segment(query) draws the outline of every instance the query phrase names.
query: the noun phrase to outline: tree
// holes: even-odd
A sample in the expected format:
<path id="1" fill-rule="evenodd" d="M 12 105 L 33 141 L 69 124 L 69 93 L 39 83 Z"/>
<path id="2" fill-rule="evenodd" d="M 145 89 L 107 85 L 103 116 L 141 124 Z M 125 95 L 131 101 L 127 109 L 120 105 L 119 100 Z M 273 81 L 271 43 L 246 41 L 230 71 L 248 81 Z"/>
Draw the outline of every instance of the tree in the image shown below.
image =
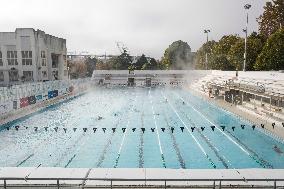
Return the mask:
<path id="1" fill-rule="evenodd" d="M 161 67 L 162 67 L 167 70 L 169 69 L 171 64 L 168 54 L 167 50 L 166 50 L 163 57 L 161 59 Z"/>
<path id="2" fill-rule="evenodd" d="M 212 50 L 214 54 L 223 55 L 227 55 L 230 49 L 230 48 L 241 38 L 236 35 L 226 35 L 228 36 L 223 36 L 219 41 L 219 42 L 215 44 L 213 49 Z"/>
<path id="3" fill-rule="evenodd" d="M 257 59 L 255 66 L 256 71 L 257 70 L 284 70 L 284 28 L 281 28 L 276 32 L 269 37 Z"/>
<path id="4" fill-rule="evenodd" d="M 142 66 L 142 70 L 154 70 L 159 69 L 158 64 L 158 62 L 153 58 L 151 58 L 149 62 L 148 64 L 148 62 L 146 63 Z"/>
<path id="5" fill-rule="evenodd" d="M 141 70 L 143 66 L 143 65 L 148 63 L 148 61 L 145 55 L 143 53 L 138 59 L 136 63 L 135 64 L 136 69 Z"/>
<path id="6" fill-rule="evenodd" d="M 96 58 L 87 57 L 89 58 L 86 58 L 85 62 L 87 71 L 86 76 L 87 77 L 91 77 L 93 72 L 96 68 L 96 65 L 98 61 Z"/>
<path id="7" fill-rule="evenodd" d="M 124 49 L 123 53 L 122 53 L 118 56 L 116 56 L 112 57 L 105 62 L 106 63 L 102 62 L 101 61 L 98 65 L 98 62 L 97 65 L 96 69 L 103 69 L 110 70 L 108 69 L 119 70 L 126 70 L 130 68 L 131 64 L 132 61 L 130 56 L 126 50 Z"/>
<path id="8" fill-rule="evenodd" d="M 234 66 L 232 66 L 232 65 L 229 61 L 226 55 L 223 54 L 219 55 L 215 55 L 213 54 L 210 58 L 210 60 L 208 64 L 209 64 L 210 69 L 217 70 L 224 70 L 222 71 L 230 70 L 234 70 Z"/>
<path id="9" fill-rule="evenodd" d="M 272 34 L 278 30 L 280 28 L 284 26 L 284 1 L 282 0 L 272 0 L 272 2 L 266 2 L 266 4 L 264 7 L 264 11 L 263 13 L 257 20 L 259 24 L 259 32 L 265 36 L 267 38 Z"/>
<path id="10" fill-rule="evenodd" d="M 193 65 L 193 58 L 191 53 L 191 49 L 189 45 L 187 43 L 180 40 L 174 42 L 165 50 L 164 55 L 162 58 L 162 63 L 166 69 L 182 69 L 188 67 L 192 67 Z"/>
<path id="11" fill-rule="evenodd" d="M 224 36 L 218 41 L 220 42 L 210 41 L 207 43 L 203 44 L 203 45 L 197 52 L 196 58 L 195 60 L 196 64 L 196 68 L 201 69 L 206 69 L 206 51 L 207 53 L 208 62 L 207 69 L 228 70 L 235 70 L 236 68 L 232 62 L 230 62 L 228 58 L 228 54 L 232 46 L 241 39 L 241 38 L 235 35 L 226 35 L 228 36 Z"/>
<path id="12" fill-rule="evenodd" d="M 96 70 L 108 70 L 112 69 L 111 64 L 109 64 L 109 61 L 107 62 L 106 63 L 100 60 L 98 60 L 98 62 L 96 64 Z"/>
<path id="13" fill-rule="evenodd" d="M 157 69 L 161 70 L 165 70 L 166 68 L 162 62 L 161 60 L 156 60 L 157 64 Z"/>
<path id="14" fill-rule="evenodd" d="M 254 66 L 259 53 L 261 52 L 263 47 L 264 43 L 263 37 L 255 32 L 254 32 L 248 37 L 247 44 L 247 51 L 246 70 L 248 71 L 252 71 L 254 70 Z M 242 70 L 243 69 L 245 45 L 245 40 L 241 38 L 231 47 L 228 53 L 228 59 L 233 66 L 234 67 L 238 70 Z"/>
<path id="15" fill-rule="evenodd" d="M 209 60 L 212 56 L 212 49 L 213 47 L 216 43 L 216 41 L 212 40 L 214 41 L 209 41 L 205 43 L 200 47 L 196 53 L 195 59 L 194 63 L 195 61 L 195 68 L 198 69 L 206 69 L 206 51 L 208 56 L 208 58 Z"/>
<path id="16" fill-rule="evenodd" d="M 115 64 L 115 68 L 119 70 L 124 70 L 128 69 L 132 62 L 132 60 L 130 56 L 127 51 L 127 50 L 124 49 L 123 53 L 117 57 Z"/>
<path id="17" fill-rule="evenodd" d="M 119 69 L 121 68 L 121 64 L 119 58 L 117 57 L 112 57 L 106 61 L 106 65 L 108 69 L 120 70 Z"/>
<path id="18" fill-rule="evenodd" d="M 73 79 L 82 78 L 86 77 L 87 67 L 85 63 L 84 64 L 84 60 L 79 60 L 75 61 L 74 60 L 71 64 L 70 62 L 70 78 Z"/>

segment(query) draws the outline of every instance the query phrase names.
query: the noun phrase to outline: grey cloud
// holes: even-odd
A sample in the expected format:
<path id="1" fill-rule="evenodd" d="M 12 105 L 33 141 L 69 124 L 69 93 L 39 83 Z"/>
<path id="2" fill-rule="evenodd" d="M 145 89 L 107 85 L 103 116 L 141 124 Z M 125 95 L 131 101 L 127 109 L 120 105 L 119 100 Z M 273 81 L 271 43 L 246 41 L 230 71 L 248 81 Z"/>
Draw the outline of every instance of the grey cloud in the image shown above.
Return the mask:
<path id="1" fill-rule="evenodd" d="M 210 39 L 218 40 L 222 35 L 227 34 L 235 33 L 243 36 L 242 29 L 245 23 L 245 12 L 242 7 L 246 3 L 251 3 L 252 7 L 250 11 L 250 31 L 257 30 L 257 24 L 255 20 L 262 12 L 266 0 L 59 0 L 17 0 L 11 1 L 5 0 L 1 0 L 0 25 L 0 31 L 14 31 L 16 27 L 31 27 L 44 30 L 50 34 L 65 38 L 67 39 L 68 50 L 73 51 L 85 50 L 93 53 L 100 54 L 106 52 L 112 54 L 118 54 L 114 41 L 123 41 L 129 48 L 132 54 L 138 54 L 145 53 L 148 55 L 160 58 L 170 43 L 180 39 L 188 42 L 193 50 L 198 49 L 206 39 L 202 29 L 209 28 L 213 31 L 210 34 Z M 11 14 L 11 7 L 13 7 L 13 14 Z"/>

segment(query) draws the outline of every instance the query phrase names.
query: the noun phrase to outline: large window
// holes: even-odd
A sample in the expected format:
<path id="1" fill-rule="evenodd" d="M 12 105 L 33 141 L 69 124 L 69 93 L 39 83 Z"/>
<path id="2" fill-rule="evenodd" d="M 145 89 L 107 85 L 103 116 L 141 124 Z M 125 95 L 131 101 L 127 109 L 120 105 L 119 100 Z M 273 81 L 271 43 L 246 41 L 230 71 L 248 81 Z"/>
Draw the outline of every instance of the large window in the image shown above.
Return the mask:
<path id="1" fill-rule="evenodd" d="M 19 79 L 19 77 L 18 70 L 12 68 L 9 72 L 9 81 L 18 81 Z"/>
<path id="2" fill-rule="evenodd" d="M 54 54 L 51 55 L 52 61 L 52 68 L 58 68 L 58 55 Z"/>
<path id="3" fill-rule="evenodd" d="M 0 82 L 3 82 L 4 80 L 4 72 L 2 71 L 0 71 Z"/>
<path id="4" fill-rule="evenodd" d="M 32 65 L 32 51 L 21 51 L 22 57 L 22 65 Z"/>
<path id="5" fill-rule="evenodd" d="M 46 66 L 46 56 L 45 51 L 41 51 L 41 62 L 42 66 Z"/>
<path id="6" fill-rule="evenodd" d="M 33 81 L 33 71 L 23 71 L 23 77 L 25 81 Z"/>
<path id="7" fill-rule="evenodd" d="M 17 51 L 7 51 L 7 57 L 8 65 L 12 65 L 10 66 L 14 65 L 18 65 L 17 58 Z"/>
<path id="8" fill-rule="evenodd" d="M 3 66 L 2 56 L 2 52 L 0 50 L 0 66 Z"/>

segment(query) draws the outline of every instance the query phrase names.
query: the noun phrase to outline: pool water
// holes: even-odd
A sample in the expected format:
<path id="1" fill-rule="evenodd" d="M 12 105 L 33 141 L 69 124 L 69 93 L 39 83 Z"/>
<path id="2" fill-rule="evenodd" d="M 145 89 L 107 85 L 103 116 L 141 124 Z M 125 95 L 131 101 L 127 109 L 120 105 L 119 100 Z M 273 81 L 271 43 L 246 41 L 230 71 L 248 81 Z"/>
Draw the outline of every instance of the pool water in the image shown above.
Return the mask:
<path id="1" fill-rule="evenodd" d="M 101 168 L 158 168 L 162 167 L 169 168 L 221 168 L 284 168 L 284 154 L 275 151 L 274 144 L 284 152 L 284 144 L 257 128 L 253 130 L 250 123 L 182 89 L 151 88 L 115 88 L 111 89 L 97 88 L 90 92 L 68 101 L 46 108 L 42 111 L 1 126 L 11 128 L 0 130 L 0 167 L 35 167 L 39 166 L 48 167 L 68 167 L 83 168 L 88 167 Z M 213 132 L 211 126 L 216 126 Z M 243 130 L 240 125 L 245 125 Z M 221 126 L 225 126 L 224 131 Z"/>

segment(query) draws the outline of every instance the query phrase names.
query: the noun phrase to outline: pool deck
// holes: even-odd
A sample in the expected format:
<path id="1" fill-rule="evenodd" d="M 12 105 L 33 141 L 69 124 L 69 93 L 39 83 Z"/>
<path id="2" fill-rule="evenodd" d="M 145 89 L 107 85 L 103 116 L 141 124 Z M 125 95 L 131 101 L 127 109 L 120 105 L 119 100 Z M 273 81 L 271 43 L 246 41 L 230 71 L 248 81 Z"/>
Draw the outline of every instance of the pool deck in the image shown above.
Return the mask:
<path id="1" fill-rule="evenodd" d="M 137 185 L 141 187 L 146 185 L 155 187 L 164 186 L 164 179 L 215 179 L 217 187 L 219 184 L 219 180 L 230 179 L 239 179 L 243 181 L 222 181 L 222 186 L 228 186 L 232 185 L 237 186 L 265 186 L 270 187 L 274 185 L 274 181 L 244 181 L 250 179 L 284 179 L 284 169 L 175 169 L 153 168 L 95 168 L 91 169 L 85 168 L 80 168 L 38 167 L 39 168 L 31 167 L 22 167 L 18 168 L 14 167 L 2 167 L 0 170 L 0 178 L 11 178 L 26 179 L 24 180 L 7 180 L 8 189 L 12 185 L 17 185 L 23 187 L 41 185 L 56 185 L 57 181 L 54 179 L 60 179 L 60 184 L 63 185 L 75 186 L 82 185 L 83 181 L 78 179 L 139 179 L 139 181 L 112 181 L 113 186 L 119 186 L 124 187 Z M 214 181 L 167 181 L 167 186 L 172 186 L 171 188 L 182 186 L 212 186 Z M 91 187 L 110 186 L 110 181 L 98 180 L 87 180 L 84 187 Z M 284 181 L 278 181 L 276 186 L 284 186 Z M 55 180 L 28 180 L 31 179 L 40 179 L 44 178 L 45 179 L 51 178 Z M 161 181 L 149 181 L 152 179 L 161 179 Z M 3 181 L 0 181 L 0 188 L 3 187 Z M 77 179 L 79 180 L 63 180 L 73 178 Z"/>
<path id="2" fill-rule="evenodd" d="M 253 111 L 250 111 L 242 107 L 242 105 L 234 105 L 225 101 L 221 99 L 209 98 L 207 93 L 197 90 L 192 87 L 190 87 L 185 89 L 189 90 L 195 94 L 202 97 L 202 98 L 207 100 L 212 103 L 213 103 L 226 110 L 235 114 L 236 115 L 241 117 L 255 124 L 260 127 L 261 123 L 265 125 L 265 130 L 263 131 L 268 131 L 272 134 L 282 142 L 284 142 L 284 127 L 283 127 L 281 122 L 276 120 L 273 120 L 270 116 L 260 115 Z M 273 124 L 271 123 L 275 123 L 275 128 L 273 129 L 271 125 Z"/>

